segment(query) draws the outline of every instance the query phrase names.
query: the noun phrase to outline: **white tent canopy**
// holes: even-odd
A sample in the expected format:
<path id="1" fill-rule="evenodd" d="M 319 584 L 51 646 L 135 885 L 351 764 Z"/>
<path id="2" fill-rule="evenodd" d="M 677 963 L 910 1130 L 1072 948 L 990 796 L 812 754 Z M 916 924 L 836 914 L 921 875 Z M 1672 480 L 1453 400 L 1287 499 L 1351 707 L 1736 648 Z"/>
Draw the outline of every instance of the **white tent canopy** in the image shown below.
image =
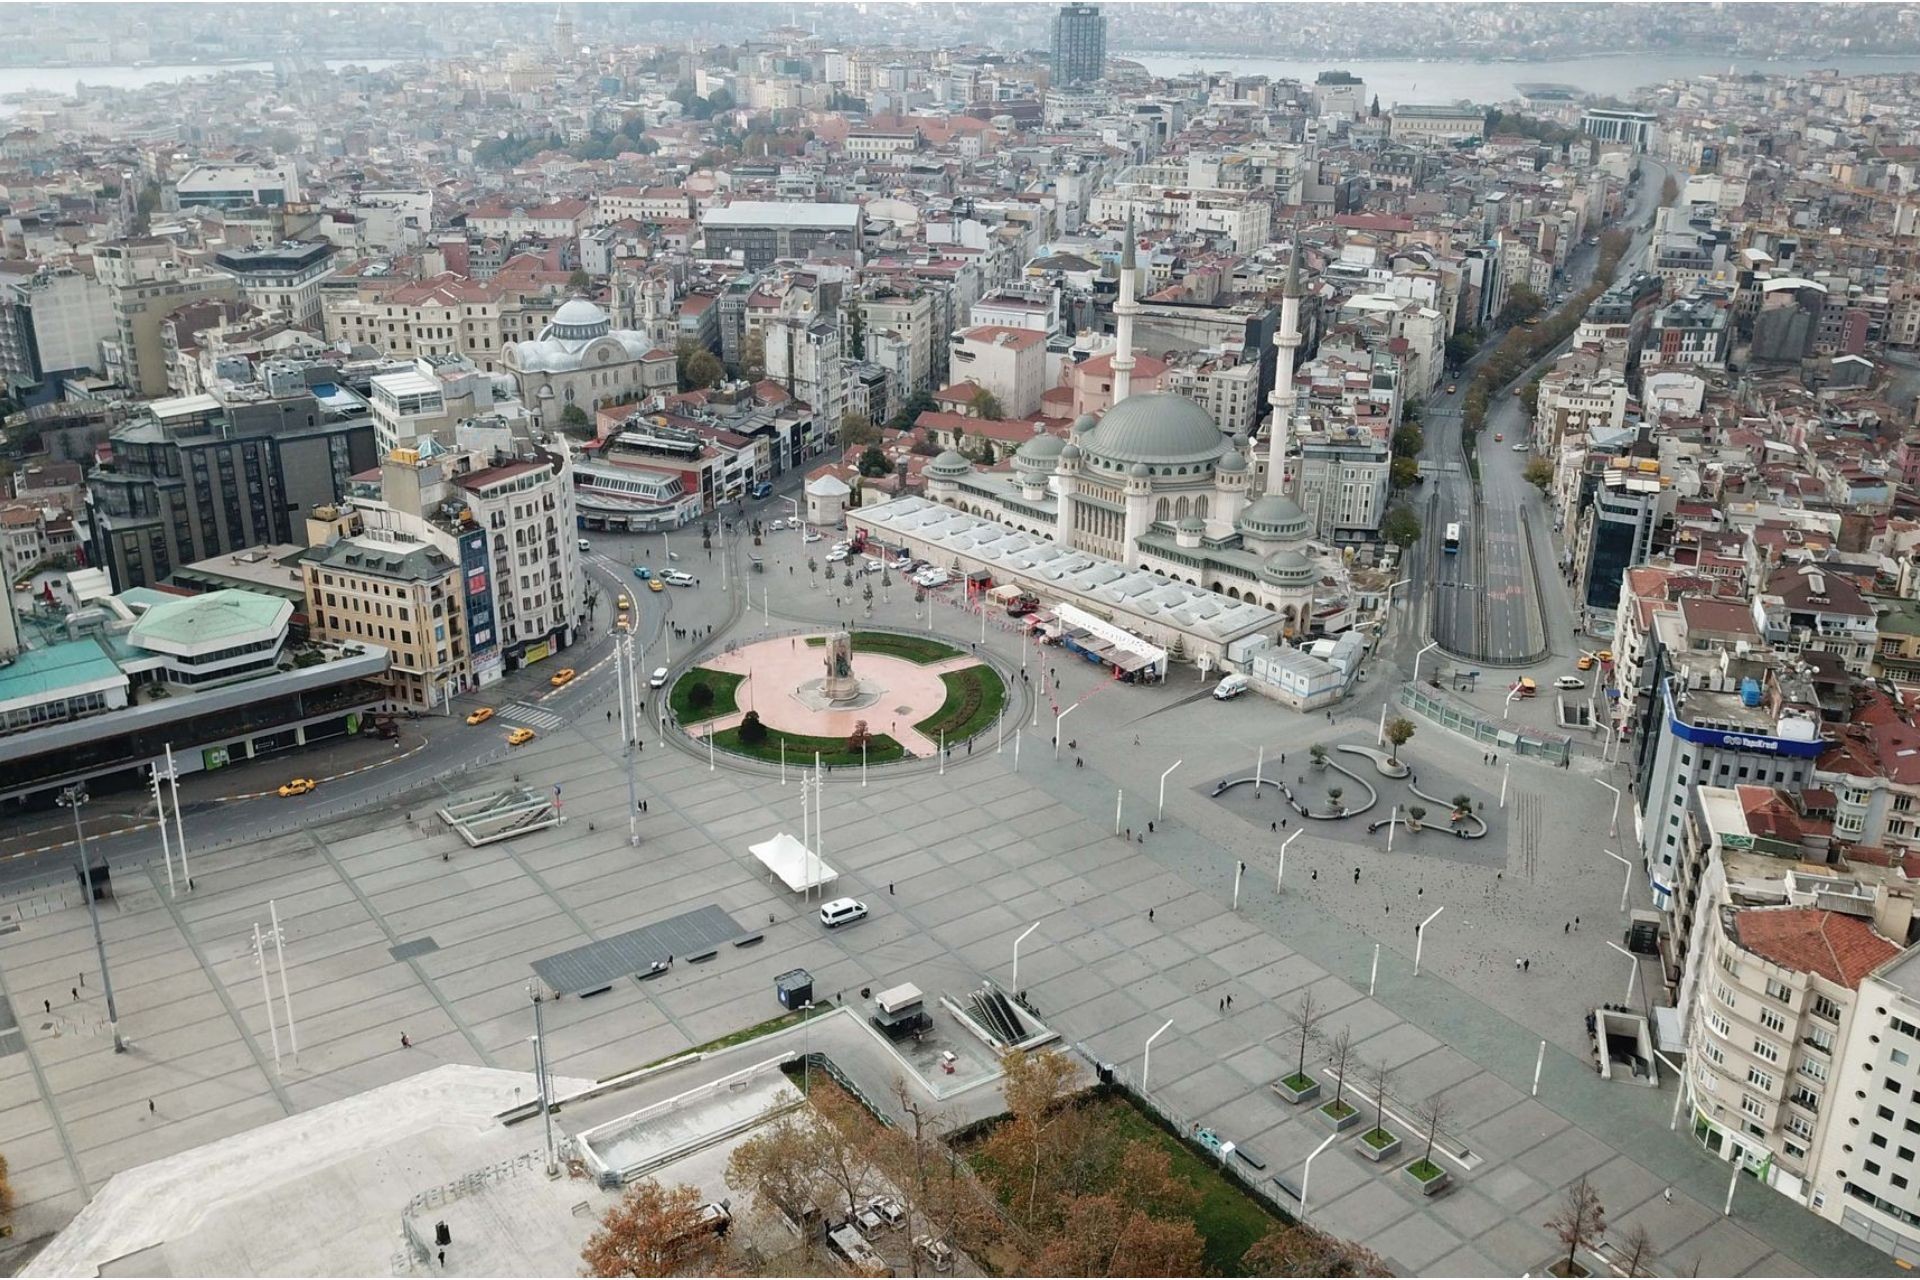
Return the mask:
<path id="1" fill-rule="evenodd" d="M 837 871 L 823 862 L 799 840 L 782 831 L 768 841 L 751 845 L 750 850 L 758 860 L 783 881 L 789 889 L 798 892 L 826 886 L 837 879 Z"/>

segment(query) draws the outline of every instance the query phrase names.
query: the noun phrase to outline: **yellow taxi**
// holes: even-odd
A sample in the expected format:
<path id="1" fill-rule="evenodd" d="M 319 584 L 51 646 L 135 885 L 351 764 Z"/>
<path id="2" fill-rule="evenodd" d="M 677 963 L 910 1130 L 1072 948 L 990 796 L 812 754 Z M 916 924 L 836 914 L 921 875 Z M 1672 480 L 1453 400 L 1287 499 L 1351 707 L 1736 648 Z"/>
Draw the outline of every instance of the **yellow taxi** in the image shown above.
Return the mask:
<path id="1" fill-rule="evenodd" d="M 524 727 L 519 727 L 512 730 L 506 739 L 513 746 L 519 746 L 534 739 L 537 735 L 533 729 Z"/>
<path id="2" fill-rule="evenodd" d="M 550 677 L 550 685 L 554 687 L 561 687 L 571 682 L 576 676 L 577 672 L 572 668 L 562 668 Z"/>
<path id="3" fill-rule="evenodd" d="M 618 616 L 616 622 L 617 627 L 624 631 L 631 629 L 629 615 L 625 612 L 621 612 Z"/>
<path id="4" fill-rule="evenodd" d="M 318 787 L 317 779 L 307 778 L 295 778 L 278 788 L 278 795 L 282 798 L 287 798 L 300 796 L 310 793 Z"/>
<path id="5" fill-rule="evenodd" d="M 664 586 L 660 579 L 649 579 L 648 587 L 651 592 L 658 593 L 664 591 Z"/>
<path id="6" fill-rule="evenodd" d="M 495 713 L 492 707 L 479 707 L 466 717 L 466 724 L 471 725 L 480 725 L 493 718 Z"/>
<path id="7" fill-rule="evenodd" d="M 624 611 L 630 607 L 630 600 L 627 594 L 623 591 L 618 596 L 616 602 L 617 609 Z"/>
<path id="8" fill-rule="evenodd" d="M 1576 664 L 1579 670 L 1584 671 L 1590 670 L 1594 666 L 1595 658 L 1593 654 L 1589 653 L 1583 653 L 1578 660 Z"/>
<path id="9" fill-rule="evenodd" d="M 1610 664 L 1614 661 L 1614 656 L 1611 650 L 1602 649 L 1597 655 L 1600 662 L 1604 664 Z"/>

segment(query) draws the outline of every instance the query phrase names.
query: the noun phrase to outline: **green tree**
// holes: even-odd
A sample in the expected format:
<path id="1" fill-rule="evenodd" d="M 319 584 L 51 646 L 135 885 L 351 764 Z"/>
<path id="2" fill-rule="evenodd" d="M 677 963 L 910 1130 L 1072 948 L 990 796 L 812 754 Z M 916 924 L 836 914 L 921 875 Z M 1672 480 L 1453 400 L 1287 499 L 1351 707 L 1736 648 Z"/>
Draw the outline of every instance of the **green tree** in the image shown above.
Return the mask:
<path id="1" fill-rule="evenodd" d="M 865 329 L 864 314 L 857 305 L 848 309 L 848 349 L 855 360 L 865 360 Z"/>
<path id="2" fill-rule="evenodd" d="M 971 403 L 975 414 L 982 419 L 1003 420 L 1006 416 L 1003 407 L 997 397 L 992 391 L 983 388 L 976 393 Z"/>
<path id="3" fill-rule="evenodd" d="M 888 475 L 892 470 L 892 465 L 886 454 L 875 445 L 869 445 L 859 457 L 857 467 L 860 474 L 869 477 L 880 477 Z"/>
<path id="4" fill-rule="evenodd" d="M 683 389 L 703 389 L 715 386 L 724 380 L 725 371 L 719 359 L 710 351 L 700 348 L 691 355 L 686 363 Z"/>
<path id="5" fill-rule="evenodd" d="M 576 432 L 580 432 L 589 427 L 591 421 L 585 411 L 575 403 L 565 406 L 560 416 L 560 420 L 563 427 Z"/>
<path id="6" fill-rule="evenodd" d="M 1495 322 L 1504 325 L 1513 325 L 1532 318 L 1541 311 L 1543 304 L 1541 297 L 1526 285 L 1516 285 L 1509 292 L 1507 301 Z"/>
<path id="7" fill-rule="evenodd" d="M 750 710 L 745 715 L 738 727 L 737 734 L 739 741 L 745 746 L 757 746 L 765 743 L 769 736 L 769 731 L 760 718 L 757 712 Z"/>
<path id="8" fill-rule="evenodd" d="M 1382 535 L 1391 543 L 1403 549 L 1412 546 L 1421 536 L 1421 523 L 1408 506 L 1401 504 L 1390 510 L 1381 525 Z"/>
<path id="9" fill-rule="evenodd" d="M 1394 432 L 1391 441 L 1391 450 L 1394 455 L 1405 458 L 1415 458 L 1424 450 L 1424 434 L 1419 427 L 1411 425 L 1403 425 Z"/>
<path id="10" fill-rule="evenodd" d="M 1394 489 L 1404 489 L 1416 483 L 1419 476 L 1419 464 L 1413 457 L 1394 457 L 1391 463 L 1391 484 Z"/>
<path id="11" fill-rule="evenodd" d="M 581 292 L 591 288 L 591 276 L 583 269 L 575 269 L 569 276 L 567 282 L 568 289 L 575 292 Z"/>
<path id="12" fill-rule="evenodd" d="M 991 466 L 995 464 L 997 458 L 995 445 L 991 439 L 982 437 L 979 444 L 976 455 L 976 461 L 983 466 Z"/>
<path id="13" fill-rule="evenodd" d="M 1543 457 L 1531 457 L 1526 464 L 1523 475 L 1526 480 L 1545 494 L 1554 482 L 1555 469 L 1551 461 Z"/>
<path id="14" fill-rule="evenodd" d="M 877 443 L 879 436 L 879 430 L 866 415 L 849 412 L 842 415 L 838 434 L 840 443 L 847 447 L 858 447 Z"/>
<path id="15" fill-rule="evenodd" d="M 1670 206 L 1677 200 L 1680 188 L 1675 176 L 1669 174 L 1663 182 L 1660 194 L 1660 201 L 1663 206 Z"/>
<path id="16" fill-rule="evenodd" d="M 1457 368 L 1465 364 L 1479 350 L 1480 340 L 1472 332 L 1462 331 L 1454 334 L 1445 341 L 1445 362 L 1449 368 Z"/>
<path id="17" fill-rule="evenodd" d="M 723 87 L 716 90 L 706 99 L 710 114 L 720 114 L 731 111 L 735 108 L 736 102 L 733 94 L 727 89 Z"/>
<path id="18" fill-rule="evenodd" d="M 1541 383 L 1540 378 L 1536 377 L 1528 382 L 1523 388 L 1519 397 L 1528 415 L 1531 416 L 1536 412 Z"/>
<path id="19" fill-rule="evenodd" d="M 937 406 L 931 394 L 925 390 L 916 390 L 908 398 L 893 421 L 897 429 L 907 429 L 914 425 L 921 414 L 935 409 Z"/>
<path id="20" fill-rule="evenodd" d="M 1396 717 L 1389 720 L 1385 727 L 1385 737 L 1394 749 L 1390 758 L 1396 764 L 1398 752 L 1415 733 L 1416 727 L 1412 721 L 1405 717 Z"/>

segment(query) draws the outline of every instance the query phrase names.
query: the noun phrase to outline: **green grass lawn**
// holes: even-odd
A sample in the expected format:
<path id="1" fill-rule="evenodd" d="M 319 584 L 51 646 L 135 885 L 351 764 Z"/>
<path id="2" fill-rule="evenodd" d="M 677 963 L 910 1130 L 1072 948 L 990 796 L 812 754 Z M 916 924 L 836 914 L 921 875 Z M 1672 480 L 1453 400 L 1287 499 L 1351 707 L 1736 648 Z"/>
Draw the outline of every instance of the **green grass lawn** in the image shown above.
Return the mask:
<path id="1" fill-rule="evenodd" d="M 1370 1130 L 1362 1136 L 1362 1140 L 1376 1150 L 1382 1149 L 1395 1140 L 1395 1135 L 1385 1129 L 1376 1127 Z"/>
<path id="2" fill-rule="evenodd" d="M 990 667 L 976 666 L 942 674 L 941 678 L 947 690 L 945 700 L 937 712 L 916 724 L 917 730 L 937 741 L 942 730 L 947 741 L 960 741 L 992 725 L 1005 703 L 1006 691 L 1004 683 Z"/>
<path id="3" fill-rule="evenodd" d="M 1415 1161 L 1407 1167 L 1409 1173 L 1414 1177 L 1423 1182 L 1427 1182 L 1444 1174 L 1444 1169 L 1431 1161 L 1423 1158 Z"/>
<path id="4" fill-rule="evenodd" d="M 1282 1218 L 1221 1175 L 1212 1163 L 1169 1134 L 1123 1099 L 1114 1097 L 1088 1104 L 1111 1125 L 1117 1136 L 1151 1142 L 1168 1152 L 1173 1172 L 1201 1190 L 1201 1200 L 1194 1214 L 1195 1227 L 1205 1241 L 1207 1269 L 1214 1275 L 1241 1275 L 1240 1260 L 1247 1249 L 1270 1231 L 1286 1224 Z"/>
<path id="5" fill-rule="evenodd" d="M 851 637 L 853 650 L 857 653 L 871 653 L 898 658 L 918 664 L 925 665 L 960 656 L 962 651 L 948 643 L 930 638 L 875 631 L 853 631 Z M 811 647 L 822 647 L 826 642 L 825 637 L 808 637 L 805 642 Z"/>
<path id="6" fill-rule="evenodd" d="M 1289 1089 L 1297 1093 L 1302 1091 L 1312 1086 L 1316 1083 L 1313 1077 L 1307 1074 L 1296 1072 L 1283 1078 L 1282 1083 Z"/>
<path id="7" fill-rule="evenodd" d="M 768 725 L 766 741 L 753 746 L 742 744 L 739 739 L 739 730 L 736 726 L 716 732 L 713 736 L 716 747 L 721 750 L 774 762 L 781 760 L 781 743 L 786 743 L 786 763 L 796 767 L 811 763 L 817 749 L 823 764 L 859 766 L 862 758 L 859 750 L 849 751 L 845 737 L 824 737 L 785 733 Z M 869 740 L 866 757 L 869 764 L 881 764 L 906 758 L 906 751 L 896 740 L 884 735 L 876 735 Z"/>
<path id="8" fill-rule="evenodd" d="M 675 683 L 670 691 L 669 709 L 679 724 L 688 725 L 736 711 L 735 691 L 745 679 L 744 675 L 700 667 L 688 669 Z M 691 691 L 702 683 L 713 691 L 713 700 L 703 707 L 695 706 Z"/>

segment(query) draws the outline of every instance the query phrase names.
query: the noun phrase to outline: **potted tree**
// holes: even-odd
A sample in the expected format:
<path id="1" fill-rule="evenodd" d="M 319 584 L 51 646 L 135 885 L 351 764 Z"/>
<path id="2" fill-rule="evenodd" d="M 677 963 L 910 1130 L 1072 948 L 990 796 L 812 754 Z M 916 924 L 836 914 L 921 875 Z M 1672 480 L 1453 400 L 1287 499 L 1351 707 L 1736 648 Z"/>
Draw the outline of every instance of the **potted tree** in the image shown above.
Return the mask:
<path id="1" fill-rule="evenodd" d="M 1327 755 L 1327 750 L 1323 745 L 1316 743 L 1309 748 L 1309 756 L 1314 767 L 1321 768 L 1325 766 Z"/>
<path id="2" fill-rule="evenodd" d="M 1356 1148 L 1366 1158 L 1377 1163 L 1392 1157 L 1400 1149 L 1401 1139 L 1384 1126 L 1384 1102 L 1388 1092 L 1393 1072 L 1388 1064 L 1382 1061 L 1369 1069 L 1368 1082 L 1375 1092 L 1376 1112 L 1375 1125 L 1361 1135 Z"/>
<path id="3" fill-rule="evenodd" d="M 1299 1043 L 1296 1071 L 1273 1084 L 1273 1090 L 1292 1104 L 1307 1102 L 1319 1096 L 1320 1084 L 1303 1069 L 1308 1046 L 1315 1038 L 1317 1025 L 1324 1015 L 1324 1009 L 1317 1003 L 1310 990 L 1303 994 L 1299 1004 L 1286 1015 Z"/>
<path id="4" fill-rule="evenodd" d="M 1398 751 L 1414 734 L 1416 727 L 1411 720 L 1405 717 L 1395 717 L 1387 722 L 1385 729 L 1385 736 L 1393 749 L 1389 755 L 1388 763 L 1398 769 L 1402 764 L 1397 755 Z"/>
<path id="5" fill-rule="evenodd" d="M 1327 789 L 1330 808 L 1337 815 L 1343 815 L 1345 810 L 1339 803 L 1344 793 L 1343 788 L 1339 786 L 1332 786 Z"/>
<path id="6" fill-rule="evenodd" d="M 1335 1132 L 1341 1132 L 1360 1121 L 1359 1108 L 1344 1100 L 1344 1088 L 1348 1078 L 1352 1046 L 1352 1035 L 1350 1027 L 1343 1026 L 1330 1042 L 1328 1060 L 1336 1078 L 1336 1093 L 1334 1099 L 1318 1108 Z"/>
<path id="7" fill-rule="evenodd" d="M 1596 1192 L 1583 1175 L 1576 1183 L 1569 1187 L 1557 1212 L 1545 1224 L 1567 1249 L 1566 1257 L 1557 1260 L 1548 1267 L 1550 1274 L 1565 1277 L 1587 1276 L 1590 1272 L 1577 1261 L 1578 1251 L 1591 1247 L 1605 1233 L 1605 1211 Z"/>
<path id="8" fill-rule="evenodd" d="M 1413 805 L 1407 810 L 1409 830 L 1416 832 L 1421 829 L 1421 821 L 1426 815 L 1427 810 L 1423 806 Z"/>
<path id="9" fill-rule="evenodd" d="M 1451 817 L 1451 822 L 1458 823 L 1472 814 L 1472 801 L 1470 797 L 1462 793 L 1452 798 L 1453 811 Z"/>
<path id="10" fill-rule="evenodd" d="M 1438 1128 L 1446 1118 L 1450 1109 L 1443 1093 L 1437 1092 L 1424 1100 L 1416 1114 L 1426 1130 L 1424 1151 L 1420 1158 L 1403 1167 L 1402 1173 L 1419 1189 L 1422 1195 L 1433 1195 L 1451 1182 L 1451 1173 L 1431 1160 L 1431 1156 Z"/>

